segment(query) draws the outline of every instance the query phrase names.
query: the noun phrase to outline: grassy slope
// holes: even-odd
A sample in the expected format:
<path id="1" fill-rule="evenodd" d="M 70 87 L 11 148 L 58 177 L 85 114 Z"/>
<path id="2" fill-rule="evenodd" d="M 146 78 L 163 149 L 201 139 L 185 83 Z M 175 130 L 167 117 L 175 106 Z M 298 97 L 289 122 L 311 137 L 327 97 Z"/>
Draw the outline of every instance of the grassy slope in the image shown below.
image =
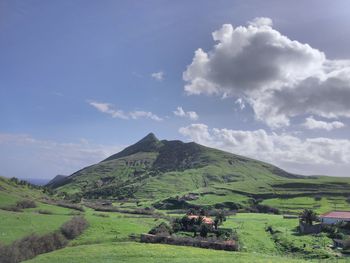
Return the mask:
<path id="1" fill-rule="evenodd" d="M 76 239 L 72 241 L 71 245 L 75 246 L 77 245 L 88 244 L 101 243 L 121 241 L 129 240 L 129 234 L 140 234 L 149 231 L 154 225 L 158 224 L 162 221 L 154 218 L 131 215 L 117 213 L 101 212 L 96 212 L 90 209 L 85 212 L 85 217 L 89 223 L 89 228 L 80 236 Z M 106 217 L 100 216 L 102 215 Z"/>
<path id="2" fill-rule="evenodd" d="M 3 207 L 13 205 L 18 201 L 22 199 L 28 198 L 35 199 L 39 198 L 43 196 L 43 194 L 41 190 L 33 189 L 27 186 L 23 185 L 18 185 L 12 182 L 8 179 L 0 176 L 0 207 Z"/>
<path id="3" fill-rule="evenodd" d="M 33 233 L 42 234 L 50 232 L 55 230 L 59 228 L 64 222 L 68 221 L 71 216 L 67 214 L 59 214 L 47 215 L 39 214 L 35 211 L 13 212 L 8 211 L 0 210 L 0 242 L 8 244 L 18 239 Z"/>
<path id="4" fill-rule="evenodd" d="M 176 263 L 189 262 L 187 263 L 220 262 L 222 263 L 235 262 L 306 262 L 302 260 L 297 260 L 258 254 L 239 253 L 232 252 L 208 250 L 197 248 L 165 245 L 157 244 L 143 244 L 131 242 L 113 243 L 72 247 L 66 248 L 49 254 L 41 255 L 34 259 L 27 262 L 38 263 L 48 262 L 52 263 L 71 262 L 93 263 L 98 262 L 119 262 L 142 263 L 146 262 L 155 263 L 171 262 Z"/>
<path id="5" fill-rule="evenodd" d="M 18 185 L 3 177 L 0 177 L 0 207 L 5 207 L 13 205 L 18 201 L 24 199 L 31 199 L 36 201 L 37 207 L 29 209 L 24 209 L 23 212 L 13 212 L 0 209 L 0 243 L 8 244 L 18 239 L 33 233 L 44 234 L 58 229 L 64 222 L 68 221 L 71 216 L 71 214 L 74 210 L 46 204 L 42 203 L 39 201 L 44 195 L 41 190 L 29 188 L 28 186 Z M 53 213 L 49 215 L 37 213 L 40 210 L 44 210 Z"/>

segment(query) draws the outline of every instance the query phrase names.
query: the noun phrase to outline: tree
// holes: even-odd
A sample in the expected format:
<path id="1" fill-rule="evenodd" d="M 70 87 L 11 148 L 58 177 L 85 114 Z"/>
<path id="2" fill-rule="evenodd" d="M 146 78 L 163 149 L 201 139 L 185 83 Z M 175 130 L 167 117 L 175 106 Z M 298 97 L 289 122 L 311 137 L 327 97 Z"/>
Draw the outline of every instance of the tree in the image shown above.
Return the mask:
<path id="1" fill-rule="evenodd" d="M 214 226 L 216 230 L 218 229 L 219 221 L 220 220 L 216 217 L 214 220 Z"/>
<path id="2" fill-rule="evenodd" d="M 200 236 L 203 237 L 207 237 L 208 233 L 210 230 L 208 226 L 208 225 L 203 223 L 203 224 L 200 225 L 200 230 L 199 228 L 200 234 Z"/>
<path id="3" fill-rule="evenodd" d="M 216 229 L 218 224 L 219 225 L 223 223 L 225 220 L 226 222 L 226 217 L 224 211 L 219 211 L 221 212 L 218 212 L 214 220 L 214 225 L 216 220 L 217 221 L 216 225 Z"/>
<path id="4" fill-rule="evenodd" d="M 301 212 L 300 217 L 301 221 L 305 222 L 306 224 L 311 225 L 313 224 L 313 221 L 317 221 L 318 219 L 317 214 L 311 209 L 304 209 L 302 213 Z"/>

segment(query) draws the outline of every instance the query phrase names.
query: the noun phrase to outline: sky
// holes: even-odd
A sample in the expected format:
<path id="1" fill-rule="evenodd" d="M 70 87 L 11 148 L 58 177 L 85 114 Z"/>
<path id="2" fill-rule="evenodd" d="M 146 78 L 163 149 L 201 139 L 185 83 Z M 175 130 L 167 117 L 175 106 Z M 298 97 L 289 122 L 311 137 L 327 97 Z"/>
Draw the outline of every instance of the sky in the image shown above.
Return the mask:
<path id="1" fill-rule="evenodd" d="M 299 1 L 260 0 L 224 1 L 191 1 L 75 0 L 48 1 L 40 0 L 0 0 L 0 176 L 26 178 L 51 178 L 58 174 L 69 175 L 77 170 L 100 161 L 153 132 L 160 139 L 191 141 L 272 163 L 290 172 L 309 175 L 350 176 L 350 2 L 346 0 L 325 1 L 321 0 Z"/>

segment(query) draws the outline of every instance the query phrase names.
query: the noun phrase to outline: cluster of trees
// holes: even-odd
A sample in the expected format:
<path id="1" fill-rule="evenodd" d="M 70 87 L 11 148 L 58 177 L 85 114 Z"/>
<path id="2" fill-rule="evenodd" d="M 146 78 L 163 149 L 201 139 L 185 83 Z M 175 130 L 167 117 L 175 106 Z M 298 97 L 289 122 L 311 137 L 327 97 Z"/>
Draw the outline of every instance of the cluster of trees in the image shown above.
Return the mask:
<path id="1" fill-rule="evenodd" d="M 196 237 L 198 232 L 199 233 L 201 237 L 207 237 L 208 233 L 213 232 L 213 230 L 218 230 L 218 226 L 222 224 L 225 220 L 226 222 L 226 217 L 223 211 L 221 211 L 217 212 L 213 221 L 213 224 L 209 224 L 204 221 L 204 219 L 206 215 L 206 211 L 202 209 L 201 209 L 197 215 L 196 211 L 192 210 L 189 211 L 188 214 L 181 218 L 177 218 L 173 221 L 172 225 L 172 229 L 176 232 L 181 231 L 186 231 L 193 232 Z M 191 215 L 196 215 L 198 216 L 190 218 Z"/>
<path id="2" fill-rule="evenodd" d="M 26 186 L 33 189 L 40 189 L 43 187 L 35 185 L 28 182 L 24 180 L 19 179 L 15 177 L 11 177 L 13 178 L 10 178 L 10 182 L 12 182 L 14 184 L 19 185 Z"/>

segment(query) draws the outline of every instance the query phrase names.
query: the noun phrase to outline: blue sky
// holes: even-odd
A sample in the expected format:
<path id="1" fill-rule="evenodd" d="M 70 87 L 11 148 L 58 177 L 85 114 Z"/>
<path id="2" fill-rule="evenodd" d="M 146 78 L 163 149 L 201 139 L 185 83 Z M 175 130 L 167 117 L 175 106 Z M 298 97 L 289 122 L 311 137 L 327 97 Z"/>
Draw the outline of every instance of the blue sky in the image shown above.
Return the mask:
<path id="1" fill-rule="evenodd" d="M 350 69 L 350 15 L 350 3 L 346 1 L 280 1 L 44 1 L 37 0 L 14 1 L 0 0 L 0 174 L 6 176 L 50 178 L 57 174 L 69 174 L 82 167 L 96 162 L 153 132 L 161 139 L 193 140 L 206 145 L 271 162 L 293 172 L 308 174 L 323 174 L 347 176 L 350 166 L 350 147 L 349 128 L 350 106 L 345 103 L 350 89 L 349 79 L 343 76 Z M 274 60 L 259 56 L 251 57 L 244 53 L 236 57 L 232 52 L 240 40 L 251 41 L 250 48 L 269 50 Z M 209 56 L 208 63 L 194 62 L 198 47 Z M 251 33 L 239 36 L 231 35 L 240 26 L 248 29 L 250 23 Z M 231 42 L 218 36 L 215 42 L 211 33 L 216 31 L 230 36 Z M 268 43 L 285 45 L 283 50 L 272 50 Z M 264 63 L 271 63 L 271 69 L 278 69 L 279 73 L 262 71 L 268 68 Z M 264 32 L 269 39 L 259 40 L 257 32 Z M 222 52 L 214 46 L 220 43 L 228 46 Z M 210 69 L 213 74 L 199 72 L 198 68 Z M 265 89 L 274 94 L 262 99 Z M 281 40 L 274 32 L 286 37 L 288 41 Z M 308 98 L 308 105 L 301 105 L 304 97 Z M 291 40 L 297 40 L 300 46 L 295 47 Z M 198 84 L 198 80 L 204 81 L 204 88 Z M 225 23 L 232 26 L 221 28 Z M 285 70 L 286 63 L 291 67 Z"/>

